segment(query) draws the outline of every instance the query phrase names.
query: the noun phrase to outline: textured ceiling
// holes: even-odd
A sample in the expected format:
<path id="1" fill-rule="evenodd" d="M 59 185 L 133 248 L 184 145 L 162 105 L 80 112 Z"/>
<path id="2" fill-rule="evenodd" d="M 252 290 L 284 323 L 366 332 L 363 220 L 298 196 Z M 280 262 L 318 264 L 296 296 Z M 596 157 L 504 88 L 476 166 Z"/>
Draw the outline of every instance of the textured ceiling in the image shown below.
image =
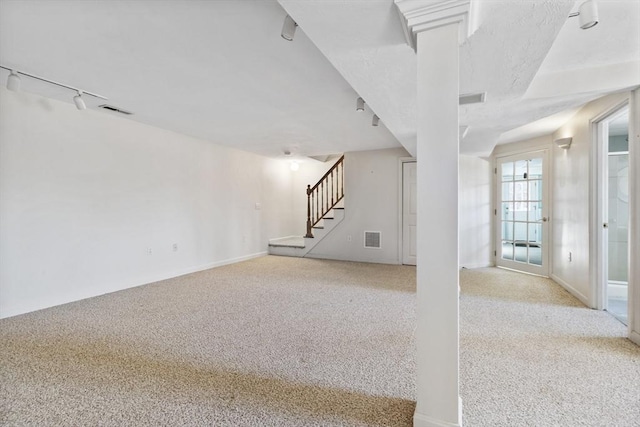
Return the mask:
<path id="1" fill-rule="evenodd" d="M 110 104 L 136 113 L 129 119 L 276 158 L 289 149 L 299 156 L 403 146 L 415 154 L 416 134 L 416 56 L 405 42 L 393 0 L 352 0 L 348 1 L 302 0 L 203 0 L 199 1 L 157 0 L 118 1 L 0 0 L 0 60 L 1 64 L 107 96 Z M 579 30 L 575 19 L 566 19 L 579 3 L 572 0 L 474 0 L 480 27 L 460 48 L 460 93 L 487 91 L 487 102 L 460 108 L 460 124 L 470 128 L 461 143 L 461 152 L 486 156 L 495 145 L 553 132 L 584 103 L 601 95 L 640 84 L 640 1 L 599 1 L 601 22 L 591 30 Z M 73 94 L 23 77 L 23 90 L 70 102 Z M 279 35 L 286 12 L 300 24 L 293 42 L 285 42 Z M 355 99 L 359 94 L 367 101 L 365 114 L 355 113 Z M 371 127 L 371 117 L 374 112 L 381 118 L 381 127 Z M 89 101 L 89 108 L 96 108 L 99 102 Z"/>
<path id="2" fill-rule="evenodd" d="M 533 0 L 529 1 L 495 0 L 474 2 L 480 26 L 460 47 L 460 93 L 487 92 L 487 103 L 460 107 L 460 124 L 470 128 L 461 143 L 461 153 L 487 155 L 498 142 L 509 142 L 553 132 L 583 104 L 603 94 L 640 84 L 640 73 L 633 74 L 640 51 L 635 40 L 629 40 L 637 31 L 640 21 L 637 9 L 640 3 L 633 0 L 619 2 L 609 1 L 601 5 L 601 23 L 592 30 L 577 30 L 577 22 L 566 18 L 576 6 L 573 0 Z M 415 153 L 416 135 L 416 54 L 405 45 L 399 27 L 397 14 L 391 1 L 360 1 L 340 2 L 279 0 L 282 5 L 300 24 L 318 47 L 358 93 L 363 96 L 397 138 L 410 152 Z M 544 66 L 550 79 L 541 79 L 544 89 L 563 84 L 553 73 L 568 69 L 593 69 L 602 65 L 605 59 L 613 67 L 628 61 L 633 61 L 622 73 L 601 76 L 585 75 L 590 88 L 586 91 L 583 85 L 566 86 L 551 94 L 526 93 Z M 599 35 L 584 38 L 589 32 L 597 29 Z M 554 57 L 546 60 L 551 51 Z M 576 55 L 574 48 L 583 53 Z"/>
<path id="3" fill-rule="evenodd" d="M 286 13 L 276 1 L 86 1 L 32 0 L 14 1 L 1 0 L 0 5 L 0 63 L 4 65 L 106 96 L 111 104 L 136 113 L 129 119 L 269 156 L 280 156 L 286 148 L 298 156 L 401 146 L 385 126 L 371 127 L 371 114 L 359 114 L 355 112 L 356 93 L 298 27 L 293 43 L 281 39 L 280 33 Z M 22 77 L 22 90 L 70 102 L 74 93 Z M 85 96 L 89 108 L 95 108 L 100 102 Z"/>

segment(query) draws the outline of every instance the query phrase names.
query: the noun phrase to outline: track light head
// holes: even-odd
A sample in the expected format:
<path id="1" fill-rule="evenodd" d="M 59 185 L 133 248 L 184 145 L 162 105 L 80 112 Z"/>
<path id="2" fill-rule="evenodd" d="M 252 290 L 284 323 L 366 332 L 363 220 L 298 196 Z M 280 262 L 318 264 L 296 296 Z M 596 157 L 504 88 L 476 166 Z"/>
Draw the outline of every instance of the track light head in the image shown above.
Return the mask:
<path id="1" fill-rule="evenodd" d="M 13 70 L 11 70 L 7 80 L 7 89 L 11 91 L 18 91 L 20 90 L 21 80 L 17 72 Z"/>
<path id="2" fill-rule="evenodd" d="M 579 20 L 581 29 L 588 29 L 593 27 L 599 23 L 598 14 L 598 10 L 596 2 L 593 0 L 587 0 L 580 6 L 579 11 Z"/>
<path id="3" fill-rule="evenodd" d="M 595 0 L 587 0 L 580 5 L 578 12 L 571 13 L 568 17 L 579 17 L 579 25 L 581 29 L 588 29 L 593 27 L 598 24 L 599 20 L 598 15 L 598 9 Z"/>
<path id="4" fill-rule="evenodd" d="M 82 92 L 80 91 L 78 91 L 78 93 L 73 99 L 76 106 L 78 110 L 84 110 L 86 109 L 86 105 L 83 99 L 82 98 Z"/>
<path id="5" fill-rule="evenodd" d="M 379 117 L 375 114 L 374 113 L 372 120 L 372 126 L 378 126 L 379 124 Z"/>
<path id="6" fill-rule="evenodd" d="M 359 97 L 357 100 L 357 104 L 356 111 L 361 112 L 365 111 L 364 110 L 364 106 L 365 102 L 363 99 L 364 98 Z"/>
<path id="7" fill-rule="evenodd" d="M 297 24 L 288 14 L 285 18 L 281 33 L 281 37 L 288 41 L 292 41 L 294 37 L 297 25 Z"/>

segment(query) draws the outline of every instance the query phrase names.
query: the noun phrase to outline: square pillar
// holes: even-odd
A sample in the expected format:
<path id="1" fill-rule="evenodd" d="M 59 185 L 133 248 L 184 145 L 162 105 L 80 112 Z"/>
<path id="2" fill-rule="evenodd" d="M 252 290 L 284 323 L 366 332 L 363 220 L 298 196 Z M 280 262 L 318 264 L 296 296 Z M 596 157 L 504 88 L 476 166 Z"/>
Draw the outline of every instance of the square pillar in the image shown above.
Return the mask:
<path id="1" fill-rule="evenodd" d="M 459 312 L 458 227 L 458 157 L 459 153 L 458 110 L 459 85 L 458 46 L 458 24 L 454 23 L 417 34 L 418 76 L 418 88 L 417 165 L 418 169 L 417 286 L 418 323 L 416 332 L 417 348 L 417 404 L 414 425 L 422 427 L 461 426 L 461 405 L 459 397 Z"/>

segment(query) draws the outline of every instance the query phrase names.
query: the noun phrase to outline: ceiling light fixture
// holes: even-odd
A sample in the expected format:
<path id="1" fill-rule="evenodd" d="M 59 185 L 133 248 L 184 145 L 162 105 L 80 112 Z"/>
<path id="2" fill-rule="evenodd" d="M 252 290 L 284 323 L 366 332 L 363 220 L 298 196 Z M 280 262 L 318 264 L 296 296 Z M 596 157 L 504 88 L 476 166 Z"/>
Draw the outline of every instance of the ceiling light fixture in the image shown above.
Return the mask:
<path id="1" fill-rule="evenodd" d="M 76 106 L 78 110 L 86 110 L 86 105 L 83 99 L 82 98 L 82 91 L 78 90 L 77 93 L 77 94 L 73 99 Z"/>
<path id="2" fill-rule="evenodd" d="M 598 9 L 595 0 L 588 0 L 580 5 L 578 12 L 571 13 L 568 18 L 579 16 L 579 24 L 581 29 L 588 29 L 593 27 L 598 24 L 599 20 L 598 15 Z"/>
<path id="3" fill-rule="evenodd" d="M 379 124 L 379 117 L 375 114 L 374 113 L 372 120 L 372 126 L 378 126 Z"/>
<path id="4" fill-rule="evenodd" d="M 292 41 L 294 37 L 296 29 L 298 25 L 288 14 L 285 18 L 281 33 L 281 37 L 288 41 Z"/>
<path id="5" fill-rule="evenodd" d="M 14 91 L 20 90 L 21 80 L 20 75 L 25 76 L 51 84 L 75 91 L 78 94 L 73 98 L 77 108 L 80 110 L 86 109 L 86 105 L 81 96 L 82 94 L 105 100 L 109 99 L 101 95 L 79 89 L 75 87 L 71 86 L 47 79 L 21 71 L 16 70 L 0 65 L 0 68 L 10 71 L 10 74 L 7 80 L 7 89 Z"/>
<path id="6" fill-rule="evenodd" d="M 21 80 L 19 76 L 15 70 L 11 70 L 9 76 L 7 80 L 7 89 L 11 91 L 19 91 L 20 89 Z"/>
<path id="7" fill-rule="evenodd" d="M 290 167 L 291 171 L 298 171 L 300 166 L 298 162 L 294 161 L 293 160 L 290 164 Z"/>
<path id="8" fill-rule="evenodd" d="M 357 100 L 357 104 L 356 111 L 361 112 L 365 111 L 364 110 L 364 106 L 365 102 L 362 97 L 359 97 Z"/>

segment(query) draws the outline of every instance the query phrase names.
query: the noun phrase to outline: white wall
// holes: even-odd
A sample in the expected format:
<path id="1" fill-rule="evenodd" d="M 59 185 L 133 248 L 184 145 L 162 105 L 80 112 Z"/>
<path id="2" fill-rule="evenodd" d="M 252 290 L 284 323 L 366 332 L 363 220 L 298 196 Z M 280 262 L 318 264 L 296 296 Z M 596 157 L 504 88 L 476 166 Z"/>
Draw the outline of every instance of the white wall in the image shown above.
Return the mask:
<path id="1" fill-rule="evenodd" d="M 398 245 L 399 204 L 401 195 L 399 159 L 411 157 L 404 149 L 388 149 L 345 153 L 345 219 L 322 241 L 310 252 L 309 257 L 385 263 L 401 263 Z M 472 156 L 460 156 L 460 202 L 460 267 L 474 268 L 492 265 L 491 204 L 492 169 L 490 161 Z M 364 249 L 363 235 L 364 231 L 382 231 L 382 249 Z M 312 171 L 319 177 L 327 170 Z"/>
<path id="2" fill-rule="evenodd" d="M 493 265 L 493 259 L 492 218 L 492 165 L 490 160 L 471 156 L 460 155 L 459 160 L 459 263 L 461 267 L 472 268 L 484 267 Z"/>
<path id="3" fill-rule="evenodd" d="M 345 219 L 308 253 L 308 257 L 395 264 L 400 263 L 398 247 L 399 188 L 399 158 L 410 157 L 404 148 L 353 152 L 345 153 Z M 378 249 L 364 248 L 364 231 L 380 231 L 382 247 Z"/>
<path id="4" fill-rule="evenodd" d="M 590 173 L 592 165 L 596 160 L 593 154 L 593 145 L 592 127 L 590 121 L 618 104 L 628 97 L 627 92 L 604 97 L 587 104 L 568 122 L 552 135 L 552 139 L 572 136 L 572 146 L 568 150 L 552 147 L 552 164 L 554 179 L 552 189 L 552 237 L 553 241 L 552 254 L 552 277 L 587 305 L 595 306 L 595 298 L 591 280 L 593 273 L 592 269 L 595 258 L 590 249 L 592 231 L 591 226 L 591 218 L 595 214 L 590 197 L 594 197 Z M 572 252 L 572 262 L 567 256 Z"/>
<path id="5" fill-rule="evenodd" d="M 72 105 L 24 93 L 9 92 L 1 88 L 0 98 L 0 317 L 5 317 L 191 272 L 266 253 L 268 239 L 292 234 L 291 217 L 292 174 L 286 162 L 266 158 L 141 124 L 100 111 L 79 111 Z M 261 210 L 255 210 L 255 202 L 261 203 Z M 178 245 L 178 252 L 171 250 L 174 243 Z"/>

